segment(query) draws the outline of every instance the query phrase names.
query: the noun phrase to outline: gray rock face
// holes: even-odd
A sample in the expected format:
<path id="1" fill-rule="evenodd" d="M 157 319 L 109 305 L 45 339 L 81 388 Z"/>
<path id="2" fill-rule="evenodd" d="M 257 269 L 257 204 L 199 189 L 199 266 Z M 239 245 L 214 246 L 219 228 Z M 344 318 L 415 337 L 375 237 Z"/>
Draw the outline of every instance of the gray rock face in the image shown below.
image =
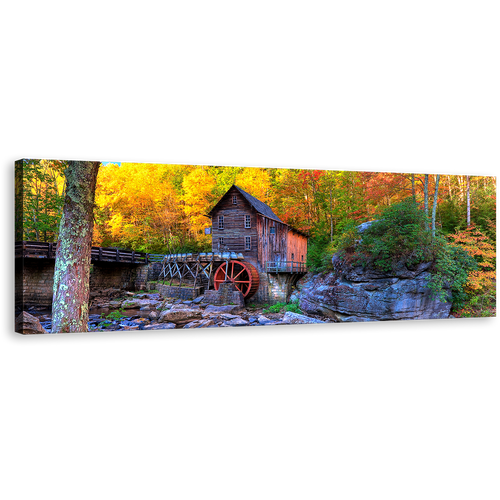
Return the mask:
<path id="1" fill-rule="evenodd" d="M 361 224 L 357 226 L 357 231 L 362 234 L 364 232 L 375 222 L 377 222 L 377 220 L 373 220 Z"/>
<path id="2" fill-rule="evenodd" d="M 321 314 L 345 322 L 424 319 L 433 319 L 446 318 L 450 315 L 451 302 L 444 303 L 431 296 L 431 290 L 426 287 L 431 263 L 424 263 L 409 269 L 401 263 L 396 269 L 386 272 L 369 268 L 365 270 L 361 267 L 348 267 L 339 271 L 315 276 L 302 290 L 300 298 L 300 307 L 302 311 L 312 314 Z M 448 291 L 449 299 L 452 294 Z"/>

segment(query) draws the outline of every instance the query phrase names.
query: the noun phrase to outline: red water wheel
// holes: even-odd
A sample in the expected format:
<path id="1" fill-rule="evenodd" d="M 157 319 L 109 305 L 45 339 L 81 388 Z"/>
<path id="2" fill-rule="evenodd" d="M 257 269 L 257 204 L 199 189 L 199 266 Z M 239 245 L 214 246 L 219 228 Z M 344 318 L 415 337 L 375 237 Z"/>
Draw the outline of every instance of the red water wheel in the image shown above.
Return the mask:
<path id="1" fill-rule="evenodd" d="M 217 291 L 221 283 L 230 282 L 234 284 L 239 291 L 243 294 L 245 298 L 250 298 L 255 294 L 259 286 L 259 276 L 258 272 L 254 266 L 246 262 L 234 260 L 223 263 L 215 272 L 214 279 L 214 286 Z"/>

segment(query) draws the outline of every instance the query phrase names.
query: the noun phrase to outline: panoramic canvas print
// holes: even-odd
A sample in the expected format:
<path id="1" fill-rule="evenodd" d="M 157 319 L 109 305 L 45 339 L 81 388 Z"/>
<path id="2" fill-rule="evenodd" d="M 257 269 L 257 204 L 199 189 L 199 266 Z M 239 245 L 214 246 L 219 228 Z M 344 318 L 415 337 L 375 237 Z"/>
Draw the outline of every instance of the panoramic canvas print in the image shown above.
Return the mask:
<path id="1" fill-rule="evenodd" d="M 496 315 L 496 178 L 489 176 L 301 169 L 25 159 L 16 162 L 15 251 L 15 324 L 17 333 L 29 334 L 243 327 L 301 324 L 327 324 L 334 330 L 334 323 L 484 317 Z"/>

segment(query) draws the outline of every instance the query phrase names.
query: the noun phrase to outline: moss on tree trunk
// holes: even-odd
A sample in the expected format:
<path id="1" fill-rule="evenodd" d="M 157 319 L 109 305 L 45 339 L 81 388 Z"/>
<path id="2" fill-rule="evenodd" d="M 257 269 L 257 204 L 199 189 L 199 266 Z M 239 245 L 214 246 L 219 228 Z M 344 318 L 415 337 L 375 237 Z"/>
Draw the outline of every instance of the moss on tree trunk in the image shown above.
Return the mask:
<path id="1" fill-rule="evenodd" d="M 93 227 L 93 213 L 96 183 L 100 162 L 88 162 L 70 161 L 64 173 L 66 178 L 66 190 L 64 206 L 60 227 L 56 255 L 54 279 L 52 315 L 52 333 L 87 332 L 90 270 Z"/>

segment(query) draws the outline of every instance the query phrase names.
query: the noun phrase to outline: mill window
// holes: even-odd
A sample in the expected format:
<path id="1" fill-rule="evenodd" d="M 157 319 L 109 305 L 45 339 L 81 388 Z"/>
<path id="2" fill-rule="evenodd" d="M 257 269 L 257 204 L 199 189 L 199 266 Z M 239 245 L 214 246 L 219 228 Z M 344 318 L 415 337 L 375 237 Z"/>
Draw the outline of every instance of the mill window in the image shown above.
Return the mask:
<path id="1" fill-rule="evenodd" d="M 292 253 L 291 255 L 291 259 L 293 262 L 294 258 L 294 253 Z"/>
<path id="2" fill-rule="evenodd" d="M 301 259 L 303 261 L 304 261 L 304 257 L 302 254 Z"/>
<path id="3" fill-rule="evenodd" d="M 245 236 L 245 250 L 251 250 L 251 237 L 247 236 L 246 238 Z"/>
<path id="4" fill-rule="evenodd" d="M 274 234 L 276 233 L 276 229 L 273 225 L 273 227 L 270 227 L 270 234 Z"/>
<path id="5" fill-rule="evenodd" d="M 219 240 L 219 248 L 221 248 L 224 244 L 224 238 L 220 237 Z"/>
<path id="6" fill-rule="evenodd" d="M 236 205 L 237 203 L 237 197 L 238 196 L 234 195 L 232 197 L 232 203 Z"/>
<path id="7" fill-rule="evenodd" d="M 251 228 L 251 219 L 250 215 L 245 215 L 245 228 Z"/>
<path id="8" fill-rule="evenodd" d="M 219 216 L 218 219 L 218 229 L 224 229 L 224 216 Z"/>

